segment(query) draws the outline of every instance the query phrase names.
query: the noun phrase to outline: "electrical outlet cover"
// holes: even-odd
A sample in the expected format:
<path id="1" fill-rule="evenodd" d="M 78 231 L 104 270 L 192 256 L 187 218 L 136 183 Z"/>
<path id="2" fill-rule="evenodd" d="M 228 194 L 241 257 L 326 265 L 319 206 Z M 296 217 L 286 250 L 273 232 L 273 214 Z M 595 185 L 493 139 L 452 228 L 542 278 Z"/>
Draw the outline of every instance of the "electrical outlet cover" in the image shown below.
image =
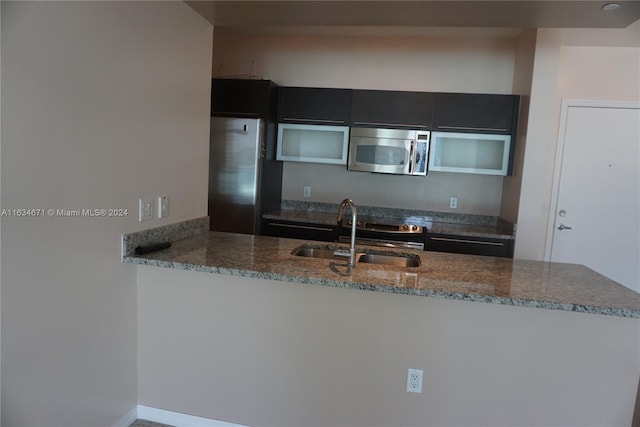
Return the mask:
<path id="1" fill-rule="evenodd" d="M 406 391 L 416 393 L 422 393 L 422 387 L 423 371 L 416 369 L 408 369 L 407 382 L 407 386 Z"/>

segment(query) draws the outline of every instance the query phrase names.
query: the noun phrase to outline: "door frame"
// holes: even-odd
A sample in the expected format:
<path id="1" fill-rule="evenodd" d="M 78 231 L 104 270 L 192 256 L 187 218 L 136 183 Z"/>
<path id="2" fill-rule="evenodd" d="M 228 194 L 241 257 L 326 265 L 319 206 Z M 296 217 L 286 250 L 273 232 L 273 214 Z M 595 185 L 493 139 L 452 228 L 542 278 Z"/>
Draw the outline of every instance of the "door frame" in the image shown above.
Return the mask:
<path id="1" fill-rule="evenodd" d="M 559 190 L 562 174 L 562 166 L 566 140 L 568 113 L 570 107 L 599 108 L 640 109 L 640 102 L 632 101 L 618 101 L 596 100 L 572 99 L 563 99 L 562 102 L 556 151 L 549 213 L 547 221 L 547 228 L 546 241 L 544 255 L 544 261 L 551 261 L 552 250 L 556 219 L 556 213 L 558 202 Z"/>

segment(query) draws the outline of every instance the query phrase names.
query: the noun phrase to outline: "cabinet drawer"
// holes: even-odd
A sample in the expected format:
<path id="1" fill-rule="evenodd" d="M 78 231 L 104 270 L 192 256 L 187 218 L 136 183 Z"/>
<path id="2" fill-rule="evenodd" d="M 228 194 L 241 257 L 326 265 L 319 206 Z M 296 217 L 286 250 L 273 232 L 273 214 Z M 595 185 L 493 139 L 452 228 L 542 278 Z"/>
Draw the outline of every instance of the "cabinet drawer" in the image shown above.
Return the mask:
<path id="1" fill-rule="evenodd" d="M 425 250 L 431 251 L 479 255 L 513 258 L 513 240 L 509 239 L 484 238 L 442 234 L 427 234 L 425 245 Z"/>
<path id="2" fill-rule="evenodd" d="M 309 240 L 333 242 L 337 240 L 338 231 L 338 226 L 320 224 L 273 220 L 265 219 L 263 223 L 262 231 L 264 235 L 278 237 L 291 238 Z"/>

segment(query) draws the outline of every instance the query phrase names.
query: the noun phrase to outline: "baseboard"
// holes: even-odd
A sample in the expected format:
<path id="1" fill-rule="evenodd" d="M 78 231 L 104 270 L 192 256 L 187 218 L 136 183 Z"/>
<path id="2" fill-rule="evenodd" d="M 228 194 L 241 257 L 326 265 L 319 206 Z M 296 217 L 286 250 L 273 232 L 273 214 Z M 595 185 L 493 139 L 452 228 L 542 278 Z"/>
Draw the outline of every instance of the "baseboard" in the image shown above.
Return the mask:
<path id="1" fill-rule="evenodd" d="M 123 417 L 115 424 L 111 427 L 128 427 L 137 419 L 138 415 L 138 406 L 135 406 Z"/>
<path id="2" fill-rule="evenodd" d="M 179 413 L 141 405 L 136 406 L 137 412 L 137 418 L 178 427 L 248 427 L 237 424 L 221 421 L 180 413 Z"/>

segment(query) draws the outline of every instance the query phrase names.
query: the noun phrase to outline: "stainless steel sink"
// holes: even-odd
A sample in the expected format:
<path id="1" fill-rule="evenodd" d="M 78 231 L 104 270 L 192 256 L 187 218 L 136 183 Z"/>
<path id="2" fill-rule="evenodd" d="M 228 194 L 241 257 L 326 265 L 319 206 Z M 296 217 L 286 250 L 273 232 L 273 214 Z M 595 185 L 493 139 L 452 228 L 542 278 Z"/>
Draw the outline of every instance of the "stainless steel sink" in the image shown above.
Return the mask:
<path id="1" fill-rule="evenodd" d="M 387 251 L 367 250 L 359 250 L 356 254 L 357 263 L 378 264 L 389 265 L 399 267 L 420 267 L 420 259 L 417 255 Z M 291 254 L 295 256 L 339 260 L 347 260 L 343 257 L 334 255 L 335 249 L 327 245 L 311 245 L 305 244 L 294 249 Z"/>
<path id="2" fill-rule="evenodd" d="M 411 255 L 406 254 L 398 255 L 389 255 L 364 253 L 358 258 L 358 262 L 365 263 L 379 264 L 390 265 L 398 267 L 419 267 L 420 265 L 419 257 Z"/>
<path id="3" fill-rule="evenodd" d="M 329 259 L 337 259 L 341 258 L 334 255 L 334 250 L 326 248 L 308 247 L 304 245 L 293 250 L 292 254 L 296 256 Z"/>

